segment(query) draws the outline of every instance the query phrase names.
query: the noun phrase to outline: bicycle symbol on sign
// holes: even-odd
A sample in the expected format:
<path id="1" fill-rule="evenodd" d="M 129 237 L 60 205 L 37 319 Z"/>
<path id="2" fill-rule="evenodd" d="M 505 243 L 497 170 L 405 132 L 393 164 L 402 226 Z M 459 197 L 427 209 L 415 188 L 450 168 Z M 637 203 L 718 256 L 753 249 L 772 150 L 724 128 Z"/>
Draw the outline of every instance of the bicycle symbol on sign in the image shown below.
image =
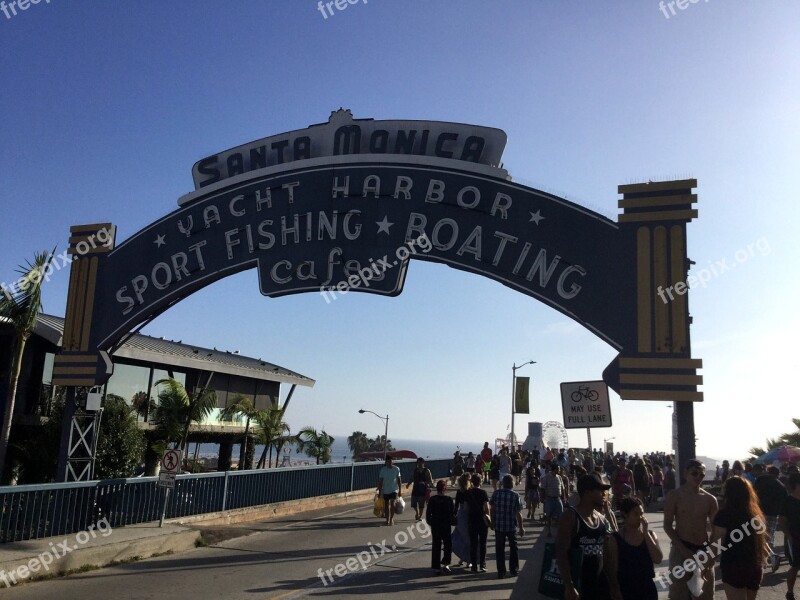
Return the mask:
<path id="1" fill-rule="evenodd" d="M 579 402 L 584 398 L 590 401 L 595 401 L 599 399 L 599 395 L 597 391 L 586 386 L 579 386 L 577 390 L 573 392 L 570 397 L 573 402 Z"/>

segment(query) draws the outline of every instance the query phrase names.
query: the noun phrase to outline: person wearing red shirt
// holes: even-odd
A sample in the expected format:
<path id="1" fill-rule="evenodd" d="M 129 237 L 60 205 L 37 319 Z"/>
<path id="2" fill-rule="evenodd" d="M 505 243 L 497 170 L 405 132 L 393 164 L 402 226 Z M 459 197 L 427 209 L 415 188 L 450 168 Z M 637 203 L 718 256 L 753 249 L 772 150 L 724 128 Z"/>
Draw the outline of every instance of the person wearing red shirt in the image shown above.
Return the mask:
<path id="1" fill-rule="evenodd" d="M 488 482 L 489 474 L 489 466 L 490 466 L 493 454 L 492 450 L 489 447 L 489 442 L 485 442 L 483 448 L 480 453 L 480 456 L 483 462 L 483 468 L 482 475 L 484 483 Z"/>

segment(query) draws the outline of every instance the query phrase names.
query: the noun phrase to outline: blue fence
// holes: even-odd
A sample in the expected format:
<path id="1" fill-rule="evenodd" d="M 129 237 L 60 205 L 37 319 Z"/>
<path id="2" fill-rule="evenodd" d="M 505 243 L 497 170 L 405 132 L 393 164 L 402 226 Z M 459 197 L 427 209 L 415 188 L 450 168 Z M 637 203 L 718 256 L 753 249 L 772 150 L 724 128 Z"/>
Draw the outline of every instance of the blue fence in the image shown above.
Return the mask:
<path id="1" fill-rule="evenodd" d="M 5 543 L 77 533 L 105 518 L 112 527 L 160 520 L 165 490 L 159 487 L 157 477 L 0 487 L 0 543 Z M 382 462 L 370 462 L 258 470 L 179 475 L 166 507 L 166 518 L 175 518 L 366 489 L 376 486 Z M 450 462 L 446 459 L 425 461 L 435 479 L 447 476 Z M 404 482 L 410 481 L 416 461 L 396 461 Z"/>

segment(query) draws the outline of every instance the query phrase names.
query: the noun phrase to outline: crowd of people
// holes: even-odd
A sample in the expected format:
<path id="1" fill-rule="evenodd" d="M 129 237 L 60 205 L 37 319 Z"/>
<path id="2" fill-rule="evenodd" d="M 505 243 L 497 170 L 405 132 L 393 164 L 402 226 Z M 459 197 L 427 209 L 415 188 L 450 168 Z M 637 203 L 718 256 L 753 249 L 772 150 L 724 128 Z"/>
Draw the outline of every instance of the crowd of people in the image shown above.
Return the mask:
<path id="1" fill-rule="evenodd" d="M 415 512 L 415 520 L 420 521 L 424 517 L 432 532 L 432 567 L 439 575 L 451 572 L 452 554 L 473 573 L 487 572 L 486 554 L 489 529 L 494 530 L 497 574 L 499 578 L 518 575 L 519 566 L 517 535 L 524 536 L 523 509 L 522 501 L 514 489 L 515 475 L 505 471 L 490 497 L 483 488 L 484 480 L 483 470 L 476 472 L 475 462 L 471 461 L 457 478 L 458 490 L 454 499 L 447 495 L 447 482 L 443 478 L 434 484 L 423 458 L 418 458 L 411 482 L 407 482 L 406 489 L 412 486 L 411 505 Z M 386 525 L 393 525 L 398 499 L 402 497 L 402 482 L 399 468 L 393 464 L 393 458 L 387 455 L 384 467 L 380 470 L 377 491 L 383 502 L 383 516 Z M 505 549 L 507 543 L 509 550 L 508 568 L 506 570 Z M 501 468 L 508 466 L 508 471 L 516 471 L 503 460 Z M 432 487 L 436 493 L 431 495 Z"/>
<path id="2" fill-rule="evenodd" d="M 612 455 L 595 452 L 571 453 L 567 450 L 537 465 L 540 477 L 539 492 L 543 497 L 546 528 L 557 526 L 557 560 L 565 588 L 565 598 L 586 598 L 655 600 L 658 595 L 654 567 L 664 558 L 659 543 L 643 516 L 649 503 L 663 498 L 664 530 L 670 542 L 668 574 L 657 578 L 673 599 L 714 598 L 714 565 L 718 562 L 727 599 L 753 600 L 757 595 L 765 569 L 777 570 L 781 561 L 773 540 L 776 529 L 783 530 L 786 543 L 785 553 L 789 564 L 786 599 L 792 600 L 800 558 L 800 475 L 796 465 L 786 465 L 782 471 L 776 467 L 736 462 L 727 470 L 727 460 L 715 474 L 716 483 L 722 484 L 720 499 L 701 487 L 706 478 L 705 465 L 694 458 L 685 464 L 681 479 L 672 456 L 652 454 L 642 456 Z M 572 578 L 570 554 L 579 548 L 583 559 L 579 577 Z M 579 597 L 576 584 L 579 580 L 582 592 Z M 581 453 L 584 463 L 577 464 Z"/>
<path id="3" fill-rule="evenodd" d="M 655 600 L 658 595 L 656 581 L 669 588 L 671 599 L 714 598 L 714 566 L 718 562 L 727 599 L 755 599 L 765 570 L 777 571 L 781 561 L 773 539 L 777 529 L 784 532 L 786 560 L 789 564 L 786 599 L 795 600 L 793 591 L 800 562 L 800 474 L 795 464 L 780 468 L 738 461 L 722 463 L 714 473 L 714 481 L 722 486 L 719 498 L 703 488 L 706 466 L 695 458 L 686 462 L 680 474 L 672 456 L 661 453 L 639 455 L 573 450 L 502 448 L 495 454 L 486 443 L 480 453 L 454 454 L 449 483 L 457 489 L 454 500 L 447 495 L 447 481 L 434 482 L 420 458 L 412 480 L 412 502 L 417 520 L 424 518 L 433 530 L 432 568 L 442 574 L 450 572 L 454 556 L 474 573 L 485 572 L 488 531 L 494 529 L 497 576 L 516 575 L 519 567 L 517 540 L 525 533 L 524 519 L 541 521 L 547 538 L 555 536 L 556 560 L 564 588 L 564 597 L 571 600 Z M 664 531 L 670 541 L 668 574 L 656 577 L 654 567 L 663 560 L 663 550 L 645 515 L 651 503 L 663 501 Z M 386 524 L 393 523 L 393 500 L 400 492 L 399 470 L 382 472 L 379 487 L 386 500 Z M 512 488 L 524 482 L 524 501 Z M 435 487 L 436 495 L 429 498 L 426 505 L 425 492 Z M 509 547 L 509 562 L 506 570 L 505 545 Z M 483 487 L 491 485 L 491 497 Z"/>

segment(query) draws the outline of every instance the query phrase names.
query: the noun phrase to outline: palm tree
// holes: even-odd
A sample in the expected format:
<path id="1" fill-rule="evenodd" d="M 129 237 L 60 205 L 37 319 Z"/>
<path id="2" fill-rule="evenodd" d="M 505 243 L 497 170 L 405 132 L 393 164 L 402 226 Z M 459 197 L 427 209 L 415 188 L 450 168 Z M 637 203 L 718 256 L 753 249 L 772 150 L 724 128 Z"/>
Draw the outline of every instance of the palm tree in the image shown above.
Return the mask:
<path id="1" fill-rule="evenodd" d="M 18 384 L 24 351 L 28 340 L 34 331 L 42 306 L 42 284 L 55 254 L 55 249 L 51 252 L 44 251 L 35 254 L 33 262 L 28 262 L 26 266 L 20 266 L 18 271 L 21 275 L 14 295 L 4 288 L 0 297 L 0 318 L 7 320 L 16 331 L 16 345 L 11 364 L 5 410 L 0 437 L 0 477 L 3 473 L 11 429 Z"/>
<path id="2" fill-rule="evenodd" d="M 137 416 L 141 416 L 145 422 L 149 420 L 149 415 L 155 410 L 156 404 L 154 400 L 144 391 L 139 391 L 134 394 L 131 399 L 131 409 Z"/>
<path id="3" fill-rule="evenodd" d="M 327 464 L 331 459 L 331 447 L 334 441 L 333 437 L 323 430 L 319 432 L 315 429 L 311 427 L 304 427 L 297 435 L 299 451 L 304 451 L 309 457 L 316 458 L 316 464 Z"/>
<path id="4" fill-rule="evenodd" d="M 784 443 L 791 446 L 800 447 L 800 418 L 793 418 L 792 421 L 796 428 L 796 431 L 789 433 L 784 434 L 782 437 Z"/>
<path id="5" fill-rule="evenodd" d="M 347 442 L 348 446 L 352 453 L 353 458 L 355 458 L 360 454 L 367 451 L 369 444 L 369 439 L 367 435 L 360 431 L 354 431 L 352 435 L 348 436 Z"/>
<path id="6" fill-rule="evenodd" d="M 282 447 L 288 443 L 292 443 L 295 441 L 293 437 L 288 435 L 290 431 L 289 425 L 283 421 L 283 410 L 279 407 L 274 405 L 269 407 L 266 411 L 262 411 L 258 421 L 259 428 L 258 432 L 259 440 L 265 446 L 256 468 L 263 468 L 267 463 L 267 454 L 269 451 L 269 464 L 271 467 L 272 461 L 272 449 L 275 448 L 278 453 Z"/>
<path id="7" fill-rule="evenodd" d="M 257 420 L 263 411 L 256 408 L 252 399 L 241 394 L 238 394 L 232 398 L 232 404 L 230 404 L 222 411 L 220 415 L 222 419 L 227 420 L 236 416 L 240 416 L 244 417 L 246 421 L 244 435 L 244 439 L 240 456 L 240 465 L 246 468 L 247 446 L 249 438 L 251 420 Z"/>
<path id="8" fill-rule="evenodd" d="M 791 420 L 797 429 L 796 431 L 783 434 L 777 438 L 766 440 L 767 445 L 766 449 L 759 447 L 754 447 L 750 448 L 749 453 L 756 457 L 760 456 L 773 449 L 786 445 L 800 447 L 800 418 L 795 418 Z"/>
<path id="9" fill-rule="evenodd" d="M 385 435 L 381 434 L 372 439 L 368 439 L 367 451 L 372 452 L 379 452 L 384 450 L 384 446 L 387 451 L 391 451 L 395 450 L 392 444 L 391 440 L 387 440 Z"/>
<path id="10" fill-rule="evenodd" d="M 162 442 L 154 445 L 155 451 L 159 454 L 173 443 L 176 448 L 181 439 L 187 412 L 187 404 L 180 395 L 167 394 L 165 390 L 159 394 L 159 400 L 153 412 L 151 421 L 155 428 L 157 438 Z"/>
<path id="11" fill-rule="evenodd" d="M 276 452 L 276 465 L 277 467 L 279 457 L 282 451 L 285 446 L 298 446 L 298 438 L 292 435 L 288 435 L 288 429 L 286 435 L 279 436 L 274 440 L 273 444 L 275 448 Z"/>
<path id="12" fill-rule="evenodd" d="M 154 412 L 154 425 L 167 444 L 175 442 L 175 447 L 184 450 L 187 445 L 189 430 L 192 423 L 200 423 L 207 417 L 216 406 L 216 394 L 214 390 L 205 388 L 193 394 L 189 394 L 182 383 L 172 378 L 158 380 L 155 385 L 164 385 L 165 389 L 161 390 L 158 396 L 159 402 Z"/>

